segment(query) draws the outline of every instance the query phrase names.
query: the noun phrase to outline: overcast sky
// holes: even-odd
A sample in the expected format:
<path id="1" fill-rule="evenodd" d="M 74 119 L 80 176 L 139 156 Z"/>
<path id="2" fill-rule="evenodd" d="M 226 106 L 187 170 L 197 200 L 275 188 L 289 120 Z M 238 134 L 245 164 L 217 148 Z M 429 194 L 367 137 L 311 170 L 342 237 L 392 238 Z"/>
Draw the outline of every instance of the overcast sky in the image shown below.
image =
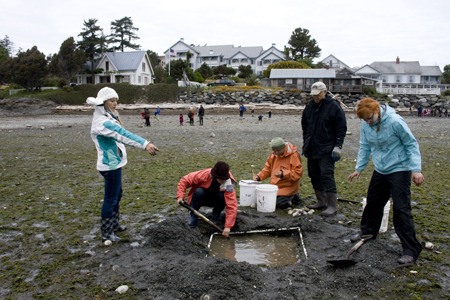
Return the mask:
<path id="1" fill-rule="evenodd" d="M 20 48 L 24 51 L 36 45 L 45 55 L 57 53 L 63 41 L 72 36 L 78 41 L 78 34 L 83 30 L 83 22 L 93 18 L 98 20 L 97 24 L 103 28 L 105 34 L 109 34 L 111 22 L 126 17 L 131 17 L 140 39 L 136 41 L 145 50 L 152 50 L 160 55 L 181 38 L 188 44 L 206 45 L 262 46 L 265 51 L 274 43 L 278 49 L 283 50 L 294 30 L 300 28 L 308 29 L 322 51 L 316 62 L 332 54 L 351 67 L 361 66 L 377 61 L 394 61 L 398 55 L 401 61 L 419 61 L 422 66 L 432 66 L 437 65 L 443 70 L 444 66 L 450 63 L 450 0 L 381 0 L 375 1 L 353 0 L 326 0 L 318 1 L 284 0 L 273 1 L 263 0 L 195 0 L 191 1 L 181 0 L 158 1 L 140 0 L 117 1 L 87 0 L 72 1 L 62 0 L 4 0 L 0 5 L 0 40 L 7 34 L 17 50 Z"/>

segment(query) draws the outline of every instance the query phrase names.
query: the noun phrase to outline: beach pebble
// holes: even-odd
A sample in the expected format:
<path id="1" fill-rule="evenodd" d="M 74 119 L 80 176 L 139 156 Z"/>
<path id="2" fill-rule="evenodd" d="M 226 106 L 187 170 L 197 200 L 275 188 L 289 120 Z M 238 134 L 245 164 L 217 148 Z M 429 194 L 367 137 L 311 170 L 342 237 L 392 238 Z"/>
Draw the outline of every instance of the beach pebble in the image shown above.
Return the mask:
<path id="1" fill-rule="evenodd" d="M 129 288 L 127 285 L 122 285 L 118 287 L 115 291 L 120 294 L 123 294 L 127 292 Z"/>
<path id="2" fill-rule="evenodd" d="M 104 243 L 105 246 L 110 246 L 112 243 L 112 241 L 110 240 L 105 240 Z"/>
<path id="3" fill-rule="evenodd" d="M 429 250 L 432 250 L 434 248 L 434 244 L 430 242 L 426 242 L 425 244 L 425 248 Z"/>

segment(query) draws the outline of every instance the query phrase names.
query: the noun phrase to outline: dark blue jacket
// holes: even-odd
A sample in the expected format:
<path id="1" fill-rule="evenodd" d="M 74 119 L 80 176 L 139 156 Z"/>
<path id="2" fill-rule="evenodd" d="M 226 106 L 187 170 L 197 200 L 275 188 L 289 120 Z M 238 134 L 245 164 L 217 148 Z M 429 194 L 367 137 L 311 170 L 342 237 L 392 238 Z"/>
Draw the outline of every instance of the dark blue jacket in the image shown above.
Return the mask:
<path id="1" fill-rule="evenodd" d="M 343 144 L 347 129 L 346 119 L 345 114 L 338 101 L 327 94 L 325 99 L 323 99 L 318 105 L 312 100 L 307 104 L 303 112 L 301 122 L 303 133 L 303 154 L 308 158 L 321 158 L 331 154 L 332 151 L 335 146 L 341 148 Z"/>

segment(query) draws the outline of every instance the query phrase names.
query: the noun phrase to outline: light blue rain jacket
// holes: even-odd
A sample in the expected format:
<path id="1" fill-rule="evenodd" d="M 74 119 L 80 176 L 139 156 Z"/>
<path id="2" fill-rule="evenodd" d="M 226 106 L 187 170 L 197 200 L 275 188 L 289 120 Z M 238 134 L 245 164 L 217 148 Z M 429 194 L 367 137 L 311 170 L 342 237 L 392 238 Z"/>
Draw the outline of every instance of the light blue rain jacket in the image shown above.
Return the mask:
<path id="1" fill-rule="evenodd" d="M 123 128 L 117 120 L 112 117 L 109 113 L 106 113 L 103 106 L 96 106 L 95 109 L 91 129 L 91 137 L 96 147 L 98 153 L 97 166 L 97 171 L 102 171 L 115 170 L 126 165 L 127 161 L 127 154 L 124 144 L 142 149 L 145 149 L 149 142 L 143 138 Z"/>
<path id="2" fill-rule="evenodd" d="M 377 172 L 385 175 L 401 171 L 421 172 L 421 156 L 418 143 L 414 136 L 402 117 L 396 113 L 394 109 L 386 105 L 381 105 L 381 127 L 377 133 L 378 122 L 371 126 L 363 121 L 360 132 L 360 146 L 355 170 L 361 172 L 365 169 L 369 161 L 371 154 L 374 166 Z"/>

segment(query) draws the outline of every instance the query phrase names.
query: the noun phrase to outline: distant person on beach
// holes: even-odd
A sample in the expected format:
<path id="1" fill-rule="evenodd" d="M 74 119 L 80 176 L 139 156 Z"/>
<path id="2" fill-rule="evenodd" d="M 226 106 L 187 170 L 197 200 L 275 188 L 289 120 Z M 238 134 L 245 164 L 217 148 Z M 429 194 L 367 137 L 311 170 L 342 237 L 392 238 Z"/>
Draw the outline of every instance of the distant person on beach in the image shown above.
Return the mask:
<path id="1" fill-rule="evenodd" d="M 144 108 L 144 117 L 146 126 L 151 126 L 150 121 L 150 112 L 148 108 Z"/>
<path id="2" fill-rule="evenodd" d="M 194 126 L 194 113 L 192 109 L 190 109 L 188 113 L 188 117 L 190 126 Z"/>
<path id="3" fill-rule="evenodd" d="M 243 117 L 244 115 L 245 110 L 246 112 L 246 106 L 245 108 L 244 104 L 241 104 L 239 107 L 239 113 L 240 117 Z"/>
<path id="4" fill-rule="evenodd" d="M 103 87 L 98 93 L 96 98 L 92 97 L 87 98 L 86 102 L 95 106 L 91 129 L 91 137 L 97 150 L 97 169 L 104 179 L 104 195 L 101 213 L 101 232 L 103 241 L 109 240 L 113 242 L 121 240 L 115 233 L 126 230 L 126 227 L 119 225 L 119 208 L 122 195 L 122 167 L 127 164 L 127 155 L 125 144 L 145 150 L 151 155 L 156 155 L 159 149 L 147 140 L 125 129 L 116 108 L 119 97 L 115 90 L 108 87 Z"/>
<path id="5" fill-rule="evenodd" d="M 301 123 L 303 134 L 303 155 L 308 158 L 307 163 L 308 175 L 311 179 L 311 183 L 314 189 L 318 203 L 306 207 L 314 209 L 326 209 L 320 214 L 323 216 L 332 216 L 336 214 L 337 210 L 337 189 L 334 176 L 335 164 L 341 157 L 341 150 L 347 130 L 347 126 L 345 114 L 338 101 L 332 97 L 331 93 L 328 93 L 326 86 L 323 82 L 315 82 L 311 87 L 311 95 L 313 99 L 306 105 L 302 115 Z"/>
<path id="6" fill-rule="evenodd" d="M 189 205 L 197 211 L 203 206 L 212 207 L 212 221 L 221 221 L 221 213 L 225 208 L 225 225 L 222 234 L 228 237 L 231 229 L 234 225 L 236 220 L 238 204 L 234 187 L 236 182 L 227 163 L 222 161 L 218 161 L 213 168 L 209 168 L 198 171 L 192 172 L 182 177 L 178 183 L 176 196 L 178 204 L 186 198 Z M 188 225 L 192 228 L 198 227 L 198 216 L 191 212 Z M 186 197 L 187 189 L 189 191 Z"/>
<path id="7" fill-rule="evenodd" d="M 180 113 L 179 118 L 180 127 L 181 126 L 183 126 L 184 121 L 184 117 L 183 114 Z"/>
<path id="8" fill-rule="evenodd" d="M 156 111 L 155 109 L 154 115 L 157 119 L 158 118 L 161 112 L 161 110 L 159 106 L 157 106 Z"/>
<path id="9" fill-rule="evenodd" d="M 205 112 L 205 110 L 203 106 L 201 104 L 200 107 L 198 111 L 199 123 L 202 127 L 203 123 L 203 120 Z"/>
<path id="10" fill-rule="evenodd" d="M 372 158 L 374 169 L 367 193 L 367 198 L 360 225 L 361 234 L 351 237 L 352 241 L 359 240 L 362 235 L 371 235 L 374 239 L 379 231 L 383 216 L 383 209 L 391 196 L 393 201 L 393 222 L 395 231 L 400 240 L 402 247 L 402 255 L 398 260 L 398 264 L 411 264 L 416 261 L 422 249 L 421 245 L 417 238 L 411 208 L 411 180 L 417 187 L 424 182 L 424 177 L 421 171 L 421 156 L 418 143 L 408 126 L 402 117 L 396 113 L 394 109 L 371 98 L 364 98 L 357 103 L 357 117 L 363 120 L 360 131 L 359 150 L 355 170 L 348 178 L 349 182 L 359 177 Z"/>
<path id="11" fill-rule="evenodd" d="M 280 136 L 271 140 L 270 145 L 272 151 L 268 157 L 262 170 L 252 178 L 253 180 L 260 181 L 270 178 L 270 183 L 278 186 L 276 203 L 276 207 L 282 209 L 297 206 L 301 200 L 299 193 L 300 187 L 300 182 L 303 172 L 302 164 L 300 155 L 296 146 L 291 143 L 284 141 Z"/>

